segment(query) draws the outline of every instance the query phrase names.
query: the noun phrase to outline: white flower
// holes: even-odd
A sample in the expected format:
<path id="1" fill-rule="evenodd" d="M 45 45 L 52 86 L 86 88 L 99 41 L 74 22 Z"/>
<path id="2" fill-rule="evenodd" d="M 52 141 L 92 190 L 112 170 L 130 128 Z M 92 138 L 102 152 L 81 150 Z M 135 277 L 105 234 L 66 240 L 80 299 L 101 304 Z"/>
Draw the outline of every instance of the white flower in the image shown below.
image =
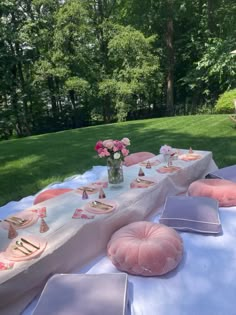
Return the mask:
<path id="1" fill-rule="evenodd" d="M 115 153 L 114 154 L 114 159 L 119 159 L 121 156 L 122 155 L 118 152 L 117 152 Z"/>
<path id="2" fill-rule="evenodd" d="M 171 154 L 173 151 L 172 147 L 168 145 L 164 144 L 166 145 L 163 145 L 160 149 L 160 153 L 163 154 Z"/>
<path id="3" fill-rule="evenodd" d="M 122 139 L 121 142 L 126 146 L 130 145 L 130 141 L 128 137 L 127 139 L 126 137 Z"/>

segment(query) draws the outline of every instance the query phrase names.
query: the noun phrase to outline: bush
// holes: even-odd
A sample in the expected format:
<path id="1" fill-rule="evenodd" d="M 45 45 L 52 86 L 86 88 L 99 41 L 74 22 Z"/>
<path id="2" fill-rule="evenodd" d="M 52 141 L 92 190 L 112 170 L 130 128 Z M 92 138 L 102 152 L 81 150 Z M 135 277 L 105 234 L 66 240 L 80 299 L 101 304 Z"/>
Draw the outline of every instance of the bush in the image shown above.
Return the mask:
<path id="1" fill-rule="evenodd" d="M 216 113 L 220 113 L 231 114 L 235 112 L 234 100 L 236 100 L 236 89 L 232 89 L 234 90 L 226 91 L 224 94 L 220 95 L 215 107 L 215 111 Z"/>

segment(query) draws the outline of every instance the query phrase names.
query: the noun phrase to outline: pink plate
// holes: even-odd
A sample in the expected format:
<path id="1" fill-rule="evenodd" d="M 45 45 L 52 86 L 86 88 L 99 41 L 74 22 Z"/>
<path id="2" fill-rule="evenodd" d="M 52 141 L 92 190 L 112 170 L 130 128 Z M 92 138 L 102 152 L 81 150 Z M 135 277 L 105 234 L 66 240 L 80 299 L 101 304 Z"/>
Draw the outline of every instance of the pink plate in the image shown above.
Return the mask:
<path id="1" fill-rule="evenodd" d="M 179 156 L 178 158 L 185 161 L 189 161 L 201 159 L 202 156 L 200 154 L 192 153 L 189 153 L 180 155 Z"/>
<path id="2" fill-rule="evenodd" d="M 143 177 L 138 177 L 131 182 L 130 185 L 131 188 L 147 188 L 153 186 L 157 184 L 157 179 L 152 177 L 141 176 Z"/>
<path id="3" fill-rule="evenodd" d="M 86 193 L 89 195 L 97 193 L 98 191 L 97 187 L 90 185 L 85 185 L 87 186 L 83 186 L 76 189 L 77 192 L 81 194 L 83 194 L 83 191 L 86 190 Z"/>
<path id="4" fill-rule="evenodd" d="M 112 212 L 116 209 L 117 205 L 117 204 L 115 201 L 111 200 L 103 199 L 103 201 L 97 200 L 90 201 L 90 202 L 84 205 L 84 209 L 89 212 L 97 214 L 104 214 Z M 94 201 L 97 204 L 93 205 Z"/>
<path id="5" fill-rule="evenodd" d="M 36 257 L 40 256 L 46 247 L 47 243 L 43 238 L 38 237 L 29 235 L 25 236 L 20 235 L 22 236 L 19 236 L 13 240 L 12 241 L 7 248 L 4 253 L 5 258 L 11 261 L 22 261 L 29 260 Z M 39 247 L 39 249 L 34 248 L 33 246 L 22 241 L 22 238 Z M 25 248 L 17 245 L 16 244 L 17 240 L 18 241 L 22 242 Z M 19 250 L 13 248 L 17 247 L 28 254 L 25 254 Z M 29 253 L 26 248 L 27 248 L 33 253 Z"/>
<path id="6" fill-rule="evenodd" d="M 108 182 L 106 181 L 98 181 L 91 183 L 91 185 L 92 187 L 96 187 L 98 189 L 103 188 L 107 188 L 108 186 Z"/>
<path id="7" fill-rule="evenodd" d="M 172 173 L 177 171 L 181 169 L 181 167 L 173 166 L 166 166 L 162 167 L 158 169 L 157 168 L 157 172 L 164 174 L 165 173 Z"/>
<path id="8" fill-rule="evenodd" d="M 152 166 L 156 166 L 160 164 L 161 162 L 158 160 L 154 160 L 156 161 L 149 161 L 150 165 Z M 139 165 L 144 166 L 146 167 L 148 162 L 148 160 L 144 161 L 143 161 L 139 163 Z"/>
<path id="9" fill-rule="evenodd" d="M 36 223 L 38 219 L 38 213 L 28 210 L 26 211 L 19 212 L 15 214 L 13 214 L 4 219 L 6 220 L 10 219 L 13 223 L 12 219 L 17 218 L 24 220 L 26 221 L 21 224 L 12 224 L 15 229 L 23 229 L 28 227 Z M 8 229 L 9 227 L 9 223 L 4 221 L 3 223 L 2 221 L 2 225 L 4 229 Z"/>

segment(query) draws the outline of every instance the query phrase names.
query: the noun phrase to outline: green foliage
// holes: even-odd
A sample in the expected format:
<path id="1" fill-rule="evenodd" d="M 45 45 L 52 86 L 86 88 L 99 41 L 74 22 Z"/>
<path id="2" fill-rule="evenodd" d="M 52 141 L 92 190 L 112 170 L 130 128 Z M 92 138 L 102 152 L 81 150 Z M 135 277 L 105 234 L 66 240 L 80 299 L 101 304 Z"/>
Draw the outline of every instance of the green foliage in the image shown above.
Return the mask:
<path id="1" fill-rule="evenodd" d="M 233 103 L 236 102 L 236 89 L 232 89 L 234 90 L 227 91 L 221 95 L 217 101 L 215 108 L 215 112 L 218 113 L 227 113 L 231 114 L 235 112 L 236 109 L 235 108 L 236 104 Z"/>
<path id="2" fill-rule="evenodd" d="M 232 0 L 217 1 L 211 0 L 177 0 L 173 1 L 159 0 L 96 0 L 91 1 L 83 0 L 1 0 L 0 5 L 0 99 L 1 106 L 0 119 L 6 130 L 4 137 L 13 133 L 21 137 L 29 134 L 73 128 L 102 121 L 106 123 L 146 117 L 158 117 L 170 113 L 167 98 L 174 100 L 171 111 L 180 114 L 211 112 L 217 98 L 225 91 L 236 87 L 236 57 L 229 52 L 235 50 L 236 26 L 236 3 Z M 9 113 L 10 128 L 7 123 L 5 113 Z M 171 20 L 173 32 L 168 27 Z"/>

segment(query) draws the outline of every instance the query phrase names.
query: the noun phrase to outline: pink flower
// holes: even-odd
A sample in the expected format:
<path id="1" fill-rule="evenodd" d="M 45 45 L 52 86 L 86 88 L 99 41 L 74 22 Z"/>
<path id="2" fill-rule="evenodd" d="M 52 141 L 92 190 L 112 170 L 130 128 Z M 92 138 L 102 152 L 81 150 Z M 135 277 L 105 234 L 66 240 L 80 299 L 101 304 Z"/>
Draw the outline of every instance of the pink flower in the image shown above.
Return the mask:
<path id="1" fill-rule="evenodd" d="M 109 139 L 104 141 L 103 142 L 103 146 L 108 149 L 112 149 L 114 144 L 113 141 L 114 140 Z"/>
<path id="2" fill-rule="evenodd" d="M 121 150 L 121 151 L 123 155 L 123 156 L 127 156 L 129 154 L 129 150 L 128 150 L 124 148 Z"/>
<path id="3" fill-rule="evenodd" d="M 124 146 L 122 142 L 118 140 L 115 140 L 114 143 L 115 147 L 116 145 L 117 150 L 121 150 Z"/>
<path id="4" fill-rule="evenodd" d="M 97 151 L 102 148 L 103 148 L 103 143 L 100 139 L 96 144 L 95 147 L 96 152 Z"/>
<path id="5" fill-rule="evenodd" d="M 160 153 L 163 154 L 171 154 L 173 151 L 172 147 L 168 145 L 164 144 L 166 145 L 163 145 L 160 149 Z"/>
<path id="6" fill-rule="evenodd" d="M 130 145 L 130 140 L 128 138 L 124 138 L 120 141 L 126 146 Z"/>
<path id="7" fill-rule="evenodd" d="M 99 154 L 100 157 L 103 157 L 110 156 L 110 154 L 106 148 L 104 148 Z"/>
<path id="8" fill-rule="evenodd" d="M 130 141 L 128 138 L 124 138 L 121 140 L 117 140 L 109 139 L 102 141 L 100 140 L 96 143 L 95 148 L 100 158 L 101 157 L 108 157 L 112 159 L 122 159 L 129 154 L 129 150 L 127 150 L 125 146 L 130 145 Z"/>

